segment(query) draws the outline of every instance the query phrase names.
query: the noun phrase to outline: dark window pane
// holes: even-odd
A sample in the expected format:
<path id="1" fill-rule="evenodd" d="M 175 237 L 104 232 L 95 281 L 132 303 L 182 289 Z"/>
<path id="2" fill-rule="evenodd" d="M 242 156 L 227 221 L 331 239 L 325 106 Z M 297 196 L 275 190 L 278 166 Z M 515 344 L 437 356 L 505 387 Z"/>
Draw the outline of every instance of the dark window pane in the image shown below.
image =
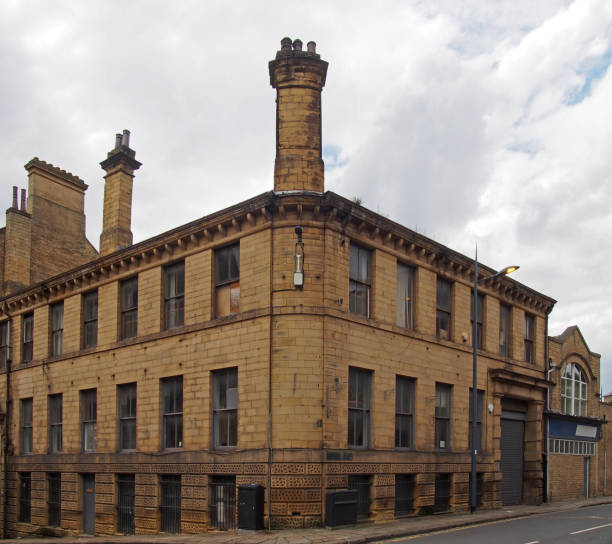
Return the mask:
<path id="1" fill-rule="evenodd" d="M 165 299 L 164 303 L 165 319 L 165 328 L 169 329 L 183 326 L 184 322 L 184 261 L 164 268 L 165 274 Z"/>

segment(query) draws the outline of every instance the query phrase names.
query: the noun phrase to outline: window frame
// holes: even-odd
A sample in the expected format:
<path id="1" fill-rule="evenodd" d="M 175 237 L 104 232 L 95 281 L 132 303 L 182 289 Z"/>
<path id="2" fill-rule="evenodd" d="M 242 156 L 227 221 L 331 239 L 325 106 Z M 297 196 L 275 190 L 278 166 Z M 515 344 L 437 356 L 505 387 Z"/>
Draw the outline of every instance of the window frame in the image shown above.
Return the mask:
<path id="1" fill-rule="evenodd" d="M 180 260 L 163 267 L 164 274 L 163 291 L 164 296 L 163 315 L 163 320 L 164 330 L 170 330 L 184 326 L 185 282 L 185 260 Z"/>
<path id="2" fill-rule="evenodd" d="M 397 285 L 396 308 L 396 324 L 407 329 L 414 329 L 414 303 L 415 281 L 416 270 L 414 266 L 408 265 L 399 261 L 397 263 Z"/>
<path id="3" fill-rule="evenodd" d="M 96 289 L 82 294 L 82 333 L 83 337 L 82 342 L 82 346 L 84 349 L 97 347 L 98 343 L 98 333 L 99 297 L 98 290 Z"/>
<path id="4" fill-rule="evenodd" d="M 241 312 L 240 311 L 240 243 L 236 243 L 216 249 L 214 253 L 215 301 L 215 317 L 223 317 Z M 229 302 L 229 311 L 225 310 L 225 304 L 222 306 L 220 298 L 227 293 Z"/>
<path id="5" fill-rule="evenodd" d="M 31 454 L 33 449 L 33 397 L 20 399 L 20 454 Z"/>
<path id="6" fill-rule="evenodd" d="M 416 379 L 396 374 L 396 382 L 395 395 L 396 399 L 395 420 L 395 448 L 400 449 L 409 450 L 414 449 L 414 404 L 415 387 Z M 408 432 L 407 443 L 402 439 L 402 434 Z M 407 395 L 407 402 L 402 402 Z M 400 425 L 403 421 L 406 425 Z M 407 429 L 399 428 L 406 426 Z"/>
<path id="7" fill-rule="evenodd" d="M 60 356 L 63 352 L 64 311 L 64 300 L 50 305 L 49 312 L 50 325 L 49 330 L 50 337 L 49 340 L 49 353 L 51 357 Z"/>
<path id="8" fill-rule="evenodd" d="M 93 388 L 80 391 L 81 433 L 81 451 L 84 453 L 92 453 L 96 451 L 97 437 L 97 389 Z M 94 444 L 89 444 L 91 440 Z"/>
<path id="9" fill-rule="evenodd" d="M 22 315 L 22 363 L 27 363 L 33 361 L 34 319 L 33 311 Z"/>
<path id="10" fill-rule="evenodd" d="M 123 340 L 137 337 L 138 331 L 138 275 L 122 280 L 119 285 L 120 309 L 120 339 Z"/>
<path id="11" fill-rule="evenodd" d="M 212 427 L 213 433 L 212 441 L 214 449 L 231 449 L 237 447 L 238 431 L 238 367 L 231 367 L 217 370 L 211 372 L 212 394 L 212 415 L 213 423 Z M 227 438 L 225 443 L 221 443 L 221 431 L 222 427 L 227 429 L 224 434 Z M 235 393 L 228 393 L 235 389 Z"/>
<path id="12" fill-rule="evenodd" d="M 511 332 L 512 326 L 512 306 L 500 302 L 499 327 L 499 354 L 506 357 L 511 357 L 511 346 L 512 336 Z"/>
<path id="13" fill-rule="evenodd" d="M 371 309 L 372 303 L 371 299 L 372 279 L 372 257 L 373 251 L 366 247 L 351 242 L 349 252 L 349 311 L 354 314 L 363 316 L 367 318 L 371 318 Z M 365 271 L 362 270 L 362 264 L 365 264 Z M 362 293 L 359 291 L 363 289 Z"/>
<path id="14" fill-rule="evenodd" d="M 452 341 L 452 304 L 453 282 L 445 278 L 438 276 L 436 282 L 436 338 L 444 340 Z M 445 304 L 443 300 L 446 296 L 440 296 L 447 294 L 442 292 L 443 289 L 448 289 L 448 304 Z M 442 328 L 442 322 L 446 320 L 447 322 L 447 329 Z M 441 333 L 445 330 L 447 330 L 447 335 L 446 337 Z"/>
<path id="15" fill-rule="evenodd" d="M 529 363 L 535 363 L 535 317 L 533 314 L 525 313 L 524 316 L 524 360 Z"/>
<path id="16" fill-rule="evenodd" d="M 561 373 L 561 409 L 562 413 L 574 416 L 588 416 L 588 390 L 589 384 L 585 373 L 580 365 L 574 362 L 571 362 L 566 365 Z M 576 387 L 579 393 L 576 396 Z"/>
<path id="17" fill-rule="evenodd" d="M 477 330 L 477 349 L 484 350 L 484 325 L 485 295 L 482 293 L 478 293 L 477 298 L 478 309 Z M 471 291 L 470 310 L 470 315 L 471 331 L 474 331 L 474 310 L 473 306 L 474 296 L 474 290 Z"/>
<path id="18" fill-rule="evenodd" d="M 451 430 L 452 396 L 452 385 L 440 382 L 436 382 L 435 387 L 435 427 L 434 431 L 435 437 L 435 451 L 451 451 Z M 442 404 L 443 395 L 447 395 L 446 407 Z M 442 435 L 447 438 L 444 441 L 444 445 L 440 447 Z"/>
<path id="19" fill-rule="evenodd" d="M 48 441 L 49 439 L 48 449 L 49 453 L 58 453 L 62 452 L 63 446 L 63 397 L 62 393 L 48 395 Z M 54 417 L 59 413 L 59 418 Z"/>
<path id="20" fill-rule="evenodd" d="M 117 406 L 118 428 L 118 441 L 117 446 L 118 451 L 135 451 L 137 448 L 137 382 L 131 382 L 117 385 Z M 133 430 L 128 430 L 133 426 Z"/>
<path id="21" fill-rule="evenodd" d="M 161 379 L 161 396 L 162 430 L 161 436 L 162 440 L 162 450 L 175 450 L 183 448 L 183 375 L 165 377 Z M 171 435 L 169 431 L 171 427 L 175 427 Z M 169 443 L 172 437 L 174 437 L 173 443 Z M 166 403 L 169 399 L 172 405 Z M 168 394 L 172 397 L 170 400 Z"/>
<path id="22" fill-rule="evenodd" d="M 477 389 L 477 417 L 476 421 L 477 433 L 477 440 L 475 449 L 479 452 L 484 451 L 483 444 L 483 436 L 482 431 L 483 427 L 482 423 L 484 419 L 484 391 L 480 389 Z M 472 435 L 471 430 L 472 426 L 473 406 L 473 390 L 470 386 L 468 399 L 469 401 L 469 421 L 468 444 L 470 451 L 472 448 Z"/>
<path id="23" fill-rule="evenodd" d="M 7 319 L 0 322 L 0 371 L 7 370 L 7 364 L 10 359 L 11 329 L 11 319 Z"/>
<path id="24" fill-rule="evenodd" d="M 348 390 L 348 424 L 347 447 L 353 449 L 366 449 L 370 447 L 371 413 L 372 387 L 372 376 L 373 372 L 370 370 L 351 366 L 349 367 Z M 360 435 L 361 439 L 357 439 Z"/>

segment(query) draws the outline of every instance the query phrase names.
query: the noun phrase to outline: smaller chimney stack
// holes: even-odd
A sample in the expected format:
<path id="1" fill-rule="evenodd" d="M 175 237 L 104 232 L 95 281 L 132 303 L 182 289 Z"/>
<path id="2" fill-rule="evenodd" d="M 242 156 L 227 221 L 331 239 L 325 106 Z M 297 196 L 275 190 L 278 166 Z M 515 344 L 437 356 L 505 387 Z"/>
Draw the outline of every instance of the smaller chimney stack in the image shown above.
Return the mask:
<path id="1" fill-rule="evenodd" d="M 18 188 L 17 186 L 13 186 L 12 204 L 12 208 L 17 209 L 18 209 Z"/>
<path id="2" fill-rule="evenodd" d="M 25 212 L 26 210 L 26 189 L 21 189 L 21 204 L 20 209 Z"/>

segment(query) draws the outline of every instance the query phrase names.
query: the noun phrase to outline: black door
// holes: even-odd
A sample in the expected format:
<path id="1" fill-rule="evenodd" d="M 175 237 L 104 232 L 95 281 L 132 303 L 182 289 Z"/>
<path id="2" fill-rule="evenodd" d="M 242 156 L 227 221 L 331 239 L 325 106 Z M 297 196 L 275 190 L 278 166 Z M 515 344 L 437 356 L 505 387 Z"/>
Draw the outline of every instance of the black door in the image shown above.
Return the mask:
<path id="1" fill-rule="evenodd" d="M 370 507 L 370 476 L 364 475 L 349 475 L 348 484 L 349 489 L 357 490 L 357 520 L 363 520 L 368 519 Z"/>
<path id="2" fill-rule="evenodd" d="M 511 419 L 502 417 L 501 422 L 501 459 L 502 481 L 501 497 L 503 505 L 510 505 L 522 503 L 523 485 L 524 434 L 524 414 L 516 413 L 516 419 Z M 513 414 L 508 414 L 511 418 Z"/>
<path id="3" fill-rule="evenodd" d="M 95 474 L 83 474 L 82 478 L 83 492 L 82 500 L 83 510 L 83 532 L 90 534 L 95 534 Z"/>
<path id="4" fill-rule="evenodd" d="M 121 474 L 118 479 L 118 502 L 119 532 L 131 535 L 135 533 L 135 478 L 134 474 Z"/>
<path id="5" fill-rule="evenodd" d="M 170 533 L 181 533 L 181 475 L 163 475 L 161 478 L 161 530 Z"/>

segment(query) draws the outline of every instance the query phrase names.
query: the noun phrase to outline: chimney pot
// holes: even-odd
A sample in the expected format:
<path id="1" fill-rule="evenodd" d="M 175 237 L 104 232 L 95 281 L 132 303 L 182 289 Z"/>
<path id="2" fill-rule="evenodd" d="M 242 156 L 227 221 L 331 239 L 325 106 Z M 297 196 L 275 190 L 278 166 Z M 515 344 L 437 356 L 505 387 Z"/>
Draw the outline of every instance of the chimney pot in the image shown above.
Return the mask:
<path id="1" fill-rule="evenodd" d="M 12 207 L 13 208 L 17 209 L 18 205 L 18 188 L 17 186 L 13 186 L 13 190 Z"/>
<path id="2" fill-rule="evenodd" d="M 129 148 L 130 131 L 126 129 L 124 129 L 123 132 L 121 144 Z"/>
<path id="3" fill-rule="evenodd" d="M 316 54 L 316 43 L 313 41 L 309 41 L 307 44 L 307 51 L 310 53 Z"/>
<path id="4" fill-rule="evenodd" d="M 26 189 L 21 189 L 21 211 L 26 211 Z"/>
<path id="5" fill-rule="evenodd" d="M 121 145 L 122 138 L 122 134 L 121 133 L 117 133 L 115 136 L 115 149 L 118 149 Z"/>
<path id="6" fill-rule="evenodd" d="M 286 37 L 281 40 L 281 51 L 291 51 L 292 46 L 292 42 L 290 38 Z"/>
<path id="7" fill-rule="evenodd" d="M 294 51 L 296 51 L 301 52 L 302 50 L 303 43 L 300 39 L 296 39 L 293 43 L 293 47 Z"/>

